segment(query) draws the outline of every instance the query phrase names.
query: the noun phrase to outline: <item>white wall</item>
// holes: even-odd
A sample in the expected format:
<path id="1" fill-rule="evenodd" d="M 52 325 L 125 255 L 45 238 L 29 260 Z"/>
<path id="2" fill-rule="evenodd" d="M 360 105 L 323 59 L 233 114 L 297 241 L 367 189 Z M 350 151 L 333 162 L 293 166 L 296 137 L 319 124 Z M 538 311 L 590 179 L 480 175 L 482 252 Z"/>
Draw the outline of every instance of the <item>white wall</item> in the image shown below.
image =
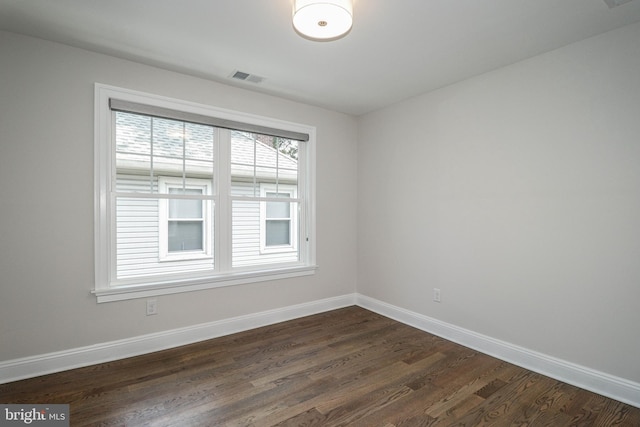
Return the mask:
<path id="1" fill-rule="evenodd" d="M 356 120 L 349 116 L 204 80 L 32 38 L 0 31 L 0 362 L 184 327 L 354 293 L 356 284 Z M 245 285 L 158 297 L 159 315 L 146 317 L 144 299 L 98 304 L 90 292 L 94 282 L 93 251 L 93 142 L 94 82 L 107 84 L 310 125 L 317 126 L 317 261 L 320 267 L 315 276 Z"/>
<path id="2" fill-rule="evenodd" d="M 462 82 L 362 117 L 358 126 L 350 116 L 40 40 L 0 31 L 0 362 L 7 360 L 117 340 L 352 293 L 357 287 L 359 293 L 477 332 L 636 382 L 640 381 L 638 326 L 640 322 L 640 47 L 640 23 Z M 318 273 L 314 276 L 159 297 L 160 315 L 145 317 L 144 299 L 100 304 L 89 293 L 93 285 L 93 88 L 94 81 L 317 126 Z M 442 289 L 442 304 L 430 301 L 433 287 Z"/>
<path id="3" fill-rule="evenodd" d="M 637 382 L 640 377 L 640 134 L 640 24 L 635 24 L 468 80 L 364 116 L 359 120 L 358 183 L 358 292 L 399 307 L 591 369 Z M 432 288 L 441 288 L 442 303 L 432 303 Z"/>

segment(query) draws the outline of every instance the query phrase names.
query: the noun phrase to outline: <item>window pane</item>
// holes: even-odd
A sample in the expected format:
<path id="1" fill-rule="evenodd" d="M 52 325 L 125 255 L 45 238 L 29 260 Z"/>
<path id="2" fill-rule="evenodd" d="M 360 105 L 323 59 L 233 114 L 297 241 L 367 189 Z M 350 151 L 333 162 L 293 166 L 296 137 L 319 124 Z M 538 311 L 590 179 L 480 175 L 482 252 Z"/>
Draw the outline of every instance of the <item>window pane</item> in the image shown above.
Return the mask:
<path id="1" fill-rule="evenodd" d="M 176 273 L 182 271 L 211 271 L 213 267 L 212 249 L 206 245 L 207 239 L 213 239 L 213 203 L 204 201 L 205 212 L 211 212 L 210 217 L 204 221 L 172 221 L 163 224 L 167 233 L 163 240 L 167 245 L 167 249 L 172 254 L 181 254 L 182 243 L 184 242 L 185 251 L 201 251 L 199 255 L 209 255 L 209 258 L 185 259 L 168 262 L 159 259 L 160 237 L 161 233 L 158 219 L 160 207 L 167 200 L 157 199 L 126 197 L 118 197 L 116 203 L 116 212 L 117 216 L 116 225 L 116 278 L 121 279 L 127 279 L 139 277 Z M 207 221 L 211 226 L 211 235 L 204 236 L 203 227 L 207 227 Z M 174 229 L 173 237 L 169 238 L 170 230 L 170 226 Z M 177 250 L 169 249 L 169 245 Z"/>
<path id="2" fill-rule="evenodd" d="M 261 206 L 265 202 L 236 200 L 232 203 L 232 267 L 243 267 L 270 264 L 286 263 L 299 261 L 297 219 L 294 215 L 292 219 L 278 220 L 265 220 L 263 215 L 261 219 Z M 291 211 L 295 216 L 297 212 L 297 204 L 292 202 Z"/>
<path id="3" fill-rule="evenodd" d="M 181 159 L 183 156 L 185 131 L 184 122 L 179 121 L 155 117 L 152 119 L 153 141 L 153 152 L 154 156 L 159 156 L 165 158 Z"/>
<path id="4" fill-rule="evenodd" d="M 130 113 L 116 112 L 115 117 L 116 126 L 115 130 L 116 160 L 117 178 L 116 187 L 118 191 L 151 193 L 155 188 L 155 183 L 151 176 L 151 118 Z"/>
<path id="5" fill-rule="evenodd" d="M 202 210 L 203 200 L 174 199 L 169 201 L 169 218 L 174 219 L 180 218 L 191 219 L 197 219 L 202 218 Z M 195 194 L 202 195 L 202 189 L 188 189 L 169 188 L 169 194 Z"/>
<path id="6" fill-rule="evenodd" d="M 124 153 L 139 154 L 150 155 L 151 141 L 151 118 L 147 116 L 143 116 L 131 113 L 116 112 L 116 127 L 115 131 L 116 145 L 116 151 Z"/>
<path id="7" fill-rule="evenodd" d="M 195 219 L 202 218 L 202 200 L 169 200 L 169 218 L 174 219 Z"/>
<path id="8" fill-rule="evenodd" d="M 232 181 L 237 182 L 243 182 L 252 186 L 254 196 L 260 195 L 260 183 L 274 183 L 292 185 L 297 185 L 298 179 L 298 141 L 288 140 L 264 135 L 235 131 L 231 131 L 231 165 Z M 240 195 L 232 190 L 233 195 Z"/>
<path id="9" fill-rule="evenodd" d="M 290 218 L 290 202 L 266 202 L 266 218 L 282 219 L 286 218 Z M 287 198 L 291 195 L 287 193 L 282 193 L 266 192 L 266 197 L 282 197 Z"/>
<path id="10" fill-rule="evenodd" d="M 211 161 L 207 162 L 199 160 L 192 160 L 188 159 L 184 161 L 185 176 L 188 178 L 192 177 L 197 178 L 201 178 L 206 177 L 210 179 L 213 175 L 213 162 Z"/>
<path id="11" fill-rule="evenodd" d="M 118 171 L 116 183 L 116 190 L 120 192 L 141 193 L 150 193 L 157 192 L 157 186 L 158 182 L 157 177 L 152 177 L 139 174 L 137 171 L 128 171 Z"/>
<path id="12" fill-rule="evenodd" d="M 184 251 L 203 250 L 203 221 L 169 221 L 168 228 L 168 252 Z"/>
<path id="13" fill-rule="evenodd" d="M 202 195 L 204 191 L 200 188 L 188 188 L 170 187 L 168 193 L 170 194 L 191 195 Z"/>
<path id="14" fill-rule="evenodd" d="M 266 246 L 290 245 L 290 220 L 267 220 L 266 223 Z"/>
<path id="15" fill-rule="evenodd" d="M 266 218 L 290 218 L 290 206 L 289 202 L 267 202 L 266 211 Z"/>
<path id="16" fill-rule="evenodd" d="M 148 274 L 151 267 L 157 265 L 158 251 L 158 199 L 118 198 L 116 202 L 116 213 L 117 217 L 116 224 L 116 256 L 117 278 L 123 278 L 133 277 Z"/>
<path id="17" fill-rule="evenodd" d="M 214 127 L 194 124 L 180 121 L 140 115 L 132 113 L 115 112 L 115 124 L 116 167 L 118 178 L 116 185 L 118 191 L 137 192 L 154 192 L 158 190 L 156 186 L 157 176 L 180 176 L 212 179 L 214 163 Z M 120 177 L 133 178 L 137 180 L 136 186 L 123 186 Z"/>
<path id="18" fill-rule="evenodd" d="M 190 123 L 185 123 L 185 154 L 188 159 L 204 161 L 209 162 L 213 161 L 213 133 L 214 127 Z"/>
<path id="19" fill-rule="evenodd" d="M 185 172 L 186 176 L 212 176 L 214 159 L 213 154 L 214 149 L 213 145 L 214 127 L 190 123 L 185 123 Z"/>

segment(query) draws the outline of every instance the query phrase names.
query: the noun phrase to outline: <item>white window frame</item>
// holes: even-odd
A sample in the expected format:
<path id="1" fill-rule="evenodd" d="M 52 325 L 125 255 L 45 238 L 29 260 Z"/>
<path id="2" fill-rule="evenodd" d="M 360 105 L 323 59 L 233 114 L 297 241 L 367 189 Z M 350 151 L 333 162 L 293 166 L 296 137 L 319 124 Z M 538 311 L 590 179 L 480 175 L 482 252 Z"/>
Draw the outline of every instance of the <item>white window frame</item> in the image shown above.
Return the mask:
<path id="1" fill-rule="evenodd" d="M 203 249 L 201 250 L 178 252 L 169 252 L 168 247 L 169 207 L 169 199 L 163 199 L 159 201 L 159 231 L 159 258 L 160 262 L 180 261 L 188 260 L 212 258 L 212 249 L 213 245 L 212 236 L 211 211 L 210 204 L 203 200 L 202 202 L 203 240 Z M 169 188 L 174 188 L 197 189 L 202 190 L 202 195 L 212 195 L 212 189 L 211 180 L 207 179 L 173 177 L 159 176 L 158 183 L 159 192 L 164 193 L 169 193 Z"/>
<path id="2" fill-rule="evenodd" d="M 281 253 L 288 253 L 297 251 L 298 243 L 298 233 L 296 208 L 298 204 L 293 200 L 297 198 L 297 187 L 293 185 L 281 184 L 272 184 L 262 183 L 260 187 L 261 197 L 265 198 L 269 197 L 267 193 L 288 193 L 288 197 L 284 198 L 280 201 L 290 203 L 290 211 L 289 215 L 290 225 L 290 237 L 291 243 L 286 245 L 271 246 L 267 246 L 266 241 L 266 233 L 267 229 L 266 224 L 268 220 L 266 216 L 267 206 L 268 201 L 264 201 L 260 203 L 260 252 L 264 254 Z"/>
<path id="3" fill-rule="evenodd" d="M 200 290 L 226 286 L 310 275 L 316 271 L 315 226 L 315 127 L 156 95 L 97 83 L 95 87 L 94 134 L 94 170 L 95 196 L 94 200 L 95 286 L 92 292 L 99 303 Z M 233 268 L 231 257 L 232 249 L 231 232 L 232 216 L 231 202 L 243 198 L 231 195 L 230 158 L 230 146 L 223 144 L 215 145 L 215 157 L 218 162 L 210 195 L 202 197 L 215 205 L 213 220 L 215 228 L 212 246 L 215 270 L 205 273 L 189 273 L 151 277 L 144 279 L 118 280 L 115 273 L 116 248 L 115 241 L 116 220 L 115 215 L 116 186 L 115 153 L 113 137 L 115 129 L 114 115 L 109 106 L 110 98 L 126 101 L 253 125 L 309 134 L 309 138 L 300 154 L 298 162 L 301 172 L 298 183 L 298 194 L 300 222 L 296 228 L 301 231 L 298 237 L 300 261 L 295 263 L 260 265 L 250 268 Z M 218 134 L 229 137 L 230 131 L 218 128 Z M 257 200 L 254 196 L 246 200 Z"/>

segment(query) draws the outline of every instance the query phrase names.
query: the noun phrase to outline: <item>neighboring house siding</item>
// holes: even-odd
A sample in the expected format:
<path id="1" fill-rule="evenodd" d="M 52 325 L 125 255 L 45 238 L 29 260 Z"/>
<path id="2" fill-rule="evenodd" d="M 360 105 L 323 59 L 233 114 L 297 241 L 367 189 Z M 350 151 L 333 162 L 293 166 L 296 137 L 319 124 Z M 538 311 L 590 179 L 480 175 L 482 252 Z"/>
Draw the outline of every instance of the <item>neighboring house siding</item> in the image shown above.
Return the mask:
<path id="1" fill-rule="evenodd" d="M 117 208 L 118 212 L 118 221 L 116 229 L 117 261 L 117 278 L 127 278 L 147 275 L 164 274 L 182 271 L 186 265 L 191 269 L 197 271 L 212 269 L 213 265 L 212 259 L 206 259 L 179 261 L 159 261 L 159 206 L 157 200 L 149 199 L 127 199 L 118 200 Z M 127 187 L 128 191 L 149 191 L 149 178 L 145 176 L 125 175 L 119 175 L 117 184 L 119 188 Z M 153 184 L 157 188 L 157 177 Z"/>
<path id="2" fill-rule="evenodd" d="M 233 237 L 233 267 L 238 267 L 261 264 L 289 262 L 293 262 L 298 261 L 298 255 L 297 251 L 292 252 L 272 253 L 261 253 L 260 248 L 261 219 L 260 216 L 260 202 L 252 202 L 236 201 L 233 205 L 233 223 L 232 227 Z M 253 185 L 250 183 L 232 183 L 232 191 L 234 195 L 240 195 L 253 196 Z"/>
<path id="3" fill-rule="evenodd" d="M 146 275 L 166 274 L 182 270 L 187 266 L 193 270 L 200 271 L 213 268 L 213 262 L 211 258 L 206 259 L 173 261 L 160 261 L 159 252 L 159 207 L 157 199 L 127 199 L 118 200 L 117 208 L 118 212 L 117 235 L 117 278 L 123 279 Z M 273 263 L 294 262 L 298 260 L 298 251 L 290 252 L 262 254 L 260 248 L 260 202 L 235 202 L 233 206 L 233 267 Z M 130 174 L 126 175 L 118 174 L 117 186 L 121 191 L 149 192 L 150 177 Z M 253 183 L 234 182 L 231 189 L 235 195 L 253 195 Z M 157 176 L 152 182 L 155 190 L 158 184 Z"/>

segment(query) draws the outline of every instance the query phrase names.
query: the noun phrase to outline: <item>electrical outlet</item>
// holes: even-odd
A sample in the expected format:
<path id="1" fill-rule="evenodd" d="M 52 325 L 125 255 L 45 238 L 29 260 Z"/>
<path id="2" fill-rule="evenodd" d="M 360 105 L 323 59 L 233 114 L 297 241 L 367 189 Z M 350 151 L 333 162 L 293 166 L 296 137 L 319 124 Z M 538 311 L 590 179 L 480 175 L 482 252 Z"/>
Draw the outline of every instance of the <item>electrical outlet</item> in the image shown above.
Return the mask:
<path id="1" fill-rule="evenodd" d="M 441 290 L 438 288 L 434 288 L 433 291 L 433 301 L 438 303 L 441 302 Z"/>
<path id="2" fill-rule="evenodd" d="M 146 301 L 146 314 L 147 316 L 152 315 L 154 315 L 158 314 L 158 304 L 157 299 L 150 299 Z"/>

